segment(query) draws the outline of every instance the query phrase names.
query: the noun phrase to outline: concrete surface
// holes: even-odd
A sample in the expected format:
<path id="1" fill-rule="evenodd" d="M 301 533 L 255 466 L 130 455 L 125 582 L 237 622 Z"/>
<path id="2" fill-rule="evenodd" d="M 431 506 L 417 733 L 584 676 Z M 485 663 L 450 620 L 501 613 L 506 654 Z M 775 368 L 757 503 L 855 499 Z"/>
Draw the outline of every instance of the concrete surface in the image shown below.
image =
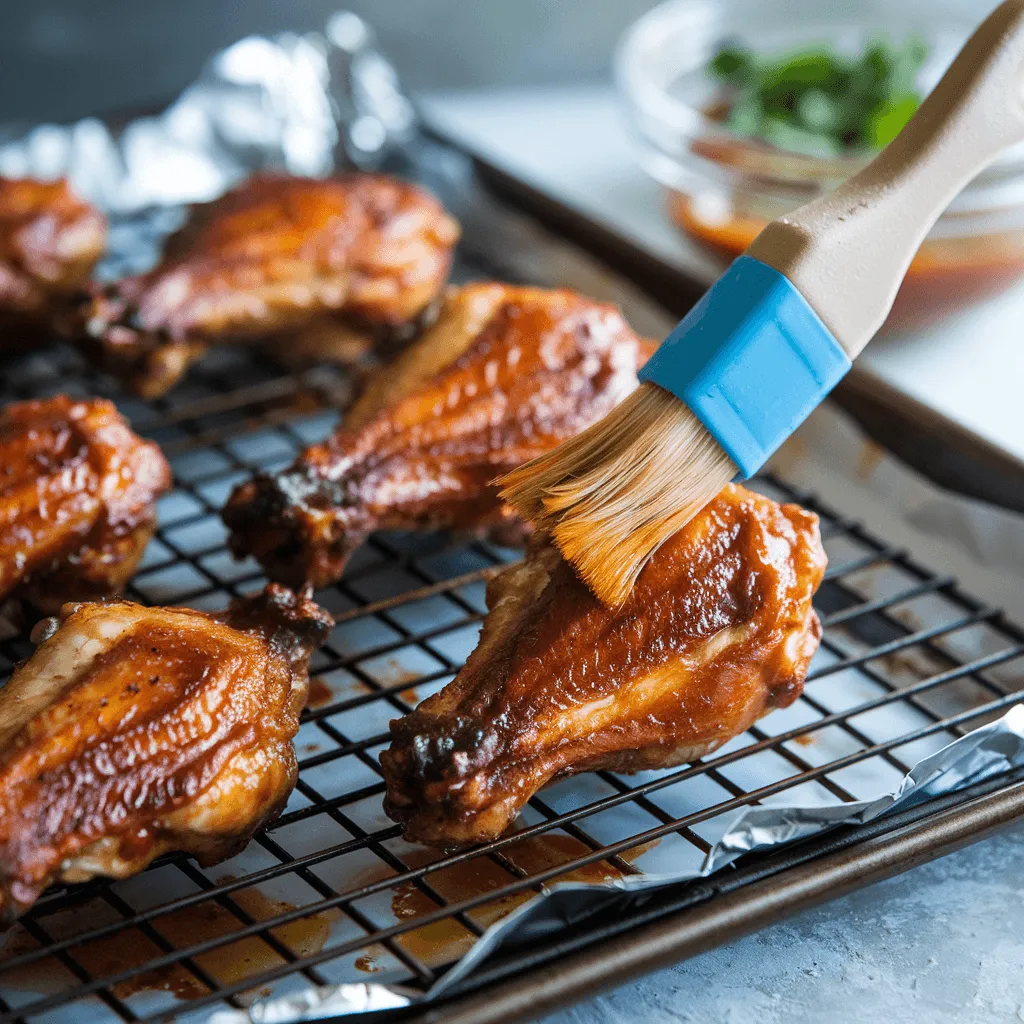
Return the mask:
<path id="1" fill-rule="evenodd" d="M 1024 1021 L 1024 823 L 941 860 L 800 915 L 748 937 L 546 1018 L 544 1024 L 820 1024 L 1007 1024 Z"/>

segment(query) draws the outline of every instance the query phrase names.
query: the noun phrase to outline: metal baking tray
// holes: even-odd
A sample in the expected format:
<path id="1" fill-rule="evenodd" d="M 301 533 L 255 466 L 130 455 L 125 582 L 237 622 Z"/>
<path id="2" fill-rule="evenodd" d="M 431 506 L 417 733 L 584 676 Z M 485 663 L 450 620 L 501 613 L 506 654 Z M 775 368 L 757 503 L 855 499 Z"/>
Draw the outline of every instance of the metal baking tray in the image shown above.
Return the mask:
<path id="1" fill-rule="evenodd" d="M 343 981 L 382 981 L 424 991 L 453 966 L 492 921 L 555 879 L 599 880 L 699 863 L 737 811 L 756 802 L 848 803 L 894 784 L 922 757 L 1007 710 L 1024 684 L 1024 634 L 938 569 L 928 568 L 819 500 L 768 474 L 755 486 L 818 512 L 831 565 L 815 602 L 826 629 L 802 698 L 695 765 L 631 776 L 599 771 L 548 787 L 529 803 L 518 834 L 454 856 L 410 846 L 383 813 L 378 753 L 388 742 L 388 722 L 449 681 L 476 642 L 486 580 L 519 553 L 486 543 L 436 535 L 376 534 L 353 558 L 340 583 L 316 595 L 338 622 L 313 665 L 312 698 L 297 739 L 300 780 L 285 813 L 231 861 L 205 869 L 183 856 L 164 857 L 137 878 L 52 889 L 8 934 L 0 954 L 0 1022 L 202 1021 L 216 1008 L 243 1007 L 257 997 Z M 1024 775 L 1010 774 L 857 827 L 844 827 L 765 855 L 751 855 L 710 879 L 622 898 L 529 947 L 505 947 L 435 1002 L 395 1014 L 401 1019 L 454 1022 L 520 1021 L 672 960 L 692 955 L 784 915 L 948 852 L 1013 820 L 1024 811 Z M 216 608 L 263 583 L 256 563 L 231 559 L 217 512 L 232 487 L 254 469 L 284 466 L 303 445 L 326 435 L 352 388 L 343 368 L 286 366 L 259 349 L 214 350 L 170 395 L 152 402 L 129 399 L 67 347 L 53 346 L 3 366 L 0 399 L 6 402 L 64 392 L 112 397 L 139 432 L 160 442 L 175 468 L 175 490 L 160 501 L 160 528 L 127 595 L 142 602 Z M 656 333 L 669 321 L 658 304 L 590 253 L 482 188 L 469 157 L 435 137 L 416 141 L 395 168 L 431 186 L 465 225 L 456 279 L 487 277 L 569 285 L 621 303 L 638 330 Z M 26 633 L 9 628 L 0 640 L 2 672 L 32 649 Z"/>

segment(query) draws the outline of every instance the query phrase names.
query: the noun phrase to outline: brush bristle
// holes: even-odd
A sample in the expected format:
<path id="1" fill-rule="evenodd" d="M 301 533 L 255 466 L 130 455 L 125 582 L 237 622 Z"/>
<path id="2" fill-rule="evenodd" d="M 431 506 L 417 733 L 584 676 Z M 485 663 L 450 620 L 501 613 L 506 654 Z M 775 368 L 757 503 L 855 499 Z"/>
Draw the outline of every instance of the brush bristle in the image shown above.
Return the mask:
<path id="1" fill-rule="evenodd" d="M 552 537 L 565 558 L 573 564 L 600 601 L 615 608 L 625 600 L 644 565 L 662 543 L 678 531 L 736 475 L 736 467 L 699 420 L 684 403 L 657 385 L 644 383 L 599 423 L 500 479 L 501 496 L 523 516 Z"/>

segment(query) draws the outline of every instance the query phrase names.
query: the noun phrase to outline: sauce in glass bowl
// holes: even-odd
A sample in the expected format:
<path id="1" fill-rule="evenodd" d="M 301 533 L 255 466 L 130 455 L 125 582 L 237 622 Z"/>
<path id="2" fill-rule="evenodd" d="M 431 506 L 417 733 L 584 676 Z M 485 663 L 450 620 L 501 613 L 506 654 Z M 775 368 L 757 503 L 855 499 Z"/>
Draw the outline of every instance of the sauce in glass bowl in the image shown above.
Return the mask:
<path id="1" fill-rule="evenodd" d="M 830 15 L 817 0 L 671 0 L 643 16 L 626 35 L 617 54 L 616 73 L 638 141 L 641 164 L 665 187 L 667 212 L 678 228 L 726 265 L 749 245 L 766 223 L 829 190 L 864 164 L 871 154 L 847 154 L 825 157 L 786 151 L 734 132 L 723 122 L 720 87 L 705 70 L 725 42 L 756 40 L 758 53 L 777 54 L 804 48 L 827 47 L 855 55 L 881 33 L 895 40 L 916 36 L 925 40 L 930 56 L 921 74 L 921 91 L 927 93 L 975 25 L 995 3 L 976 4 L 949 0 L 904 0 L 899 6 L 878 0 L 848 0 Z M 1004 289 L 1024 275 L 1024 152 L 1019 148 L 1009 152 L 976 179 L 957 197 L 923 244 L 912 265 L 887 324 L 889 331 L 920 327 Z"/>

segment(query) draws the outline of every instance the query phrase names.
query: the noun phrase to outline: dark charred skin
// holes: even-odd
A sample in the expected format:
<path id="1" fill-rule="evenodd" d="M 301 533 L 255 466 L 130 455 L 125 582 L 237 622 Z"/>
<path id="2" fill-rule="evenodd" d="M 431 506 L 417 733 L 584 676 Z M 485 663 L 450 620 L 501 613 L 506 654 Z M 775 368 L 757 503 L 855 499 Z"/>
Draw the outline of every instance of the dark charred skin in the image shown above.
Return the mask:
<path id="1" fill-rule="evenodd" d="M 799 696 L 821 629 L 810 602 L 826 567 L 815 515 L 732 485 L 654 555 L 624 605 L 611 611 L 594 598 L 553 548 L 538 542 L 523 564 L 511 567 L 489 584 L 488 611 L 478 646 L 454 680 L 410 714 L 391 723 L 392 746 L 380 756 L 387 783 L 386 812 L 405 825 L 407 838 L 437 846 L 463 846 L 494 839 L 505 831 L 532 794 L 552 780 L 591 769 L 630 772 L 688 763 L 719 747 L 773 708 L 786 706 Z"/>
<path id="2" fill-rule="evenodd" d="M 187 225 L 169 239 L 160 265 L 146 274 L 129 277 L 97 291 L 88 311 L 84 348 L 91 358 L 123 379 L 136 392 L 149 398 L 166 392 L 212 344 L 227 342 L 273 342 L 287 351 L 290 339 L 330 317 L 351 328 L 343 347 L 358 349 L 353 335 L 399 337 L 434 303 L 445 284 L 459 227 L 434 198 L 416 186 L 380 175 L 356 174 L 322 181 L 267 173 L 253 177 L 218 200 L 195 208 Z"/>
<path id="3" fill-rule="evenodd" d="M 220 617 L 230 627 L 239 630 L 259 633 L 265 637 L 272 650 L 296 664 L 305 664 L 311 653 L 321 647 L 334 623 L 332 616 L 312 600 L 312 588 L 306 587 L 297 593 L 285 587 L 273 583 L 267 585 L 262 592 L 245 597 L 236 598 Z"/>
<path id="4" fill-rule="evenodd" d="M 516 519 L 501 505 L 493 480 L 596 422 L 637 386 L 637 371 L 654 347 L 634 334 L 615 307 L 568 292 L 479 283 L 450 291 L 436 325 L 384 375 L 331 440 L 307 449 L 293 466 L 273 476 L 262 474 L 235 490 L 223 513 L 236 555 L 253 554 L 272 577 L 294 587 L 307 580 L 320 587 L 338 579 L 350 554 L 375 529 L 443 529 L 485 532 L 514 540 Z"/>
<path id="5" fill-rule="evenodd" d="M 11 597 L 24 598 L 42 610 L 54 610 L 69 600 L 84 600 L 117 594 L 131 576 L 155 528 L 155 501 L 171 484 L 171 469 L 157 446 L 136 436 L 110 402 L 103 400 L 77 400 L 58 395 L 51 399 L 12 404 L 0 412 L 0 601 Z"/>
<path id="6" fill-rule="evenodd" d="M 10 351 L 51 339 L 53 335 L 71 333 L 76 309 L 86 294 L 87 283 L 106 243 L 106 220 L 100 212 L 75 196 L 65 180 L 48 183 L 29 180 L 0 178 L 0 350 Z"/>
<path id="7" fill-rule="evenodd" d="M 181 609 L 149 609 L 126 602 L 69 605 L 35 632 L 40 646 L 0 692 L 0 918 L 9 922 L 26 910 L 48 884 L 56 880 L 79 881 L 101 873 L 120 878 L 143 869 L 154 857 L 171 850 L 189 851 L 207 865 L 231 855 L 284 806 L 298 771 L 292 744 L 308 689 L 308 658 L 331 626 L 331 617 L 310 599 L 271 585 L 261 594 L 236 601 L 225 613 L 207 614 Z"/>

